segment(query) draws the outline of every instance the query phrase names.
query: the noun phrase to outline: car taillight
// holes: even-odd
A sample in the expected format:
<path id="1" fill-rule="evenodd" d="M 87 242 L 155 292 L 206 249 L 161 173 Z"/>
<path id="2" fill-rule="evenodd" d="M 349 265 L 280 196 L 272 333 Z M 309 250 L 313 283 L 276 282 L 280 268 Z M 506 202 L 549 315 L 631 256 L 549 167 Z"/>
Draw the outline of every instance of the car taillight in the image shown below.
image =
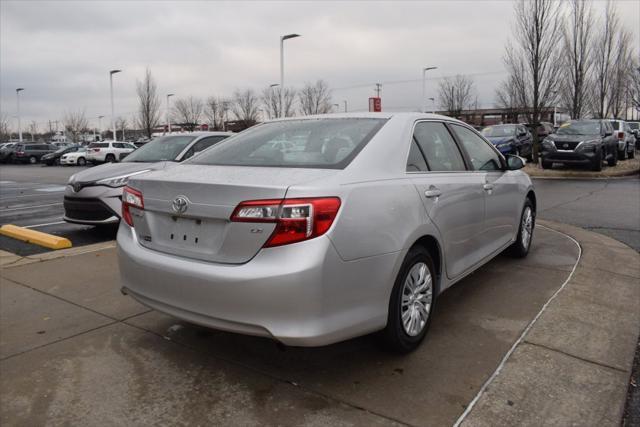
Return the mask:
<path id="1" fill-rule="evenodd" d="M 122 217 L 127 224 L 132 227 L 134 226 L 131 212 L 131 208 L 143 210 L 144 208 L 143 196 L 141 192 L 131 187 L 125 186 L 123 190 L 122 201 Z"/>
<path id="2" fill-rule="evenodd" d="M 624 132 L 620 131 L 619 133 L 618 131 L 618 139 L 623 140 L 624 138 Z"/>
<path id="3" fill-rule="evenodd" d="M 325 234 L 331 226 L 337 214 L 341 204 L 340 198 L 335 197 L 325 197 L 321 198 L 304 198 L 248 201 L 240 203 L 236 208 L 230 218 L 232 222 L 259 222 L 276 223 L 276 228 L 263 247 L 271 247 L 284 245 L 311 239 Z"/>

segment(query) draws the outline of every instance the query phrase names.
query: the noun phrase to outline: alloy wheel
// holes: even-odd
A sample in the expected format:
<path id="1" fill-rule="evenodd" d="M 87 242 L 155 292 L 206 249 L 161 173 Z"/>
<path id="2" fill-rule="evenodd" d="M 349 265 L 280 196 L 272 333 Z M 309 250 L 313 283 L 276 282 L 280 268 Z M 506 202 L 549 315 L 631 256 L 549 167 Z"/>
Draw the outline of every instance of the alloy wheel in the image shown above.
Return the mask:
<path id="1" fill-rule="evenodd" d="M 533 225 L 533 218 L 532 209 L 528 206 L 526 206 L 522 216 L 521 233 L 521 242 L 524 248 L 528 248 L 530 243 L 532 233 Z"/>
<path id="2" fill-rule="evenodd" d="M 417 262 L 410 270 L 405 279 L 401 295 L 401 313 L 403 329 L 410 336 L 416 336 L 420 334 L 425 327 L 428 321 L 432 304 L 433 292 L 433 280 L 429 269 L 426 263 L 422 262 Z"/>

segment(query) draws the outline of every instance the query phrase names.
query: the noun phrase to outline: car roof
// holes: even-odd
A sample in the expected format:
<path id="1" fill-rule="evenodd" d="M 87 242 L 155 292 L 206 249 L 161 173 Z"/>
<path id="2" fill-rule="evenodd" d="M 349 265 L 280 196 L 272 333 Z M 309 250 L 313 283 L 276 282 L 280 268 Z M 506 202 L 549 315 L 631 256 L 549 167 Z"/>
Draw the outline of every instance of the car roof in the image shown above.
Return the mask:
<path id="1" fill-rule="evenodd" d="M 346 113 L 339 113 L 323 114 L 273 119 L 265 121 L 264 123 L 283 121 L 308 120 L 331 119 L 354 118 L 369 118 L 384 119 L 399 118 L 407 120 L 433 119 L 441 120 L 445 120 L 462 124 L 468 125 L 468 124 L 452 117 L 437 114 L 416 112 L 348 112 Z"/>

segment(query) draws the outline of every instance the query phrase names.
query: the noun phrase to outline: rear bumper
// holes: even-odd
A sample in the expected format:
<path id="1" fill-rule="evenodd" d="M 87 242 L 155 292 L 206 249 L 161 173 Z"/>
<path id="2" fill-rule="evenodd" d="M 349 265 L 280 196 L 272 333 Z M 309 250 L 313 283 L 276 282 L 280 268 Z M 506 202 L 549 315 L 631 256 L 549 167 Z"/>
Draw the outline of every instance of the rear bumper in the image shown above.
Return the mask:
<path id="1" fill-rule="evenodd" d="M 142 247 L 138 242 L 134 229 L 121 222 L 118 234 L 118 255 L 123 291 L 149 307 L 187 321 L 216 329 L 251 335 L 270 337 L 287 345 L 300 346 L 319 346 L 329 344 L 382 329 L 386 323 L 389 297 L 393 283 L 394 265 L 401 252 L 347 262 L 342 261 L 326 236 L 290 245 L 261 250 L 252 260 L 244 264 L 218 264 L 179 257 L 158 252 Z"/>

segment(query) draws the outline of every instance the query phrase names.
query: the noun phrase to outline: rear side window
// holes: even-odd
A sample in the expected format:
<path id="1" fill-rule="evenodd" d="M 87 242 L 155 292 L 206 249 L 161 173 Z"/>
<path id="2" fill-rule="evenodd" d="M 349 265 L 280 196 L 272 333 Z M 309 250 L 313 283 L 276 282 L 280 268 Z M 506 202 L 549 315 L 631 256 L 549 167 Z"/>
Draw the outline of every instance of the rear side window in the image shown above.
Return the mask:
<path id="1" fill-rule="evenodd" d="M 109 144 L 107 143 L 91 143 L 89 146 L 89 148 L 108 148 L 109 146 Z"/>
<path id="2" fill-rule="evenodd" d="M 425 157 L 429 171 L 465 171 L 465 166 L 462 156 L 455 142 L 443 123 L 439 122 L 420 122 L 415 126 L 413 138 L 418 145 Z"/>
<path id="3" fill-rule="evenodd" d="M 386 119 L 353 118 L 337 119 L 322 119 L 290 120 L 266 123 L 252 128 L 218 144 L 187 162 L 197 164 L 240 166 L 285 167 L 342 169 L 348 165 L 382 126 L 386 123 Z"/>
<path id="4" fill-rule="evenodd" d="M 416 143 L 414 139 L 411 143 L 411 146 L 407 163 L 406 170 L 408 172 L 416 172 L 429 171 L 424 157 L 417 143 Z"/>
<path id="5" fill-rule="evenodd" d="M 462 126 L 456 125 L 451 125 L 458 139 L 466 151 L 471 161 L 474 170 L 492 171 L 493 170 L 501 170 L 501 163 L 499 157 L 493 149 L 480 137 L 470 130 Z"/>

